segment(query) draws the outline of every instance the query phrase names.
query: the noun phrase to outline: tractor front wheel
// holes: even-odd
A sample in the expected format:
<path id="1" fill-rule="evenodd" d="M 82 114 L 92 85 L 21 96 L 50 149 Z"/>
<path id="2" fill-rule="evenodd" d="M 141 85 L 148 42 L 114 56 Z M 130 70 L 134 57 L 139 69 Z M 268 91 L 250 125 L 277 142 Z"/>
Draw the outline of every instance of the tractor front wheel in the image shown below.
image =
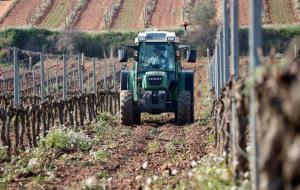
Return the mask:
<path id="1" fill-rule="evenodd" d="M 133 100 L 132 93 L 130 91 L 126 90 L 122 90 L 120 93 L 120 116 L 121 124 L 126 125 L 131 125 L 133 122 Z"/>
<path id="2" fill-rule="evenodd" d="M 176 116 L 177 124 L 180 125 L 181 125 L 193 122 L 192 121 L 192 116 L 193 114 L 191 109 L 191 105 L 192 101 L 191 94 L 189 91 L 181 91 L 178 97 L 178 103 Z"/>

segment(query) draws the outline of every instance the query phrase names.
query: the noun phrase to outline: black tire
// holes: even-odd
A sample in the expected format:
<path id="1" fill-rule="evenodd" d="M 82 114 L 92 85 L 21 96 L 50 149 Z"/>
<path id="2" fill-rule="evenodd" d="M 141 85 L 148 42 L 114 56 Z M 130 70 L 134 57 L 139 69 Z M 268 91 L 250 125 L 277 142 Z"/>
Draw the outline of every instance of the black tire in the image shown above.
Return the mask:
<path id="1" fill-rule="evenodd" d="M 135 124 L 139 124 L 137 125 L 141 124 L 141 113 L 139 111 L 135 111 L 133 117 L 133 123 Z"/>
<path id="2" fill-rule="evenodd" d="M 188 91 L 183 91 L 179 93 L 178 99 L 177 116 L 177 123 L 178 125 L 182 125 L 193 122 L 192 121 L 192 115 L 193 115 L 191 107 L 192 101 L 191 93 Z"/>
<path id="3" fill-rule="evenodd" d="M 192 124 L 195 120 L 194 117 L 195 119 L 194 114 L 194 99 L 192 95 L 191 104 L 191 122 Z"/>
<path id="4" fill-rule="evenodd" d="M 126 125 L 131 125 L 133 122 L 133 104 L 132 93 L 130 91 L 126 90 L 122 90 L 120 93 L 120 116 L 121 124 Z"/>

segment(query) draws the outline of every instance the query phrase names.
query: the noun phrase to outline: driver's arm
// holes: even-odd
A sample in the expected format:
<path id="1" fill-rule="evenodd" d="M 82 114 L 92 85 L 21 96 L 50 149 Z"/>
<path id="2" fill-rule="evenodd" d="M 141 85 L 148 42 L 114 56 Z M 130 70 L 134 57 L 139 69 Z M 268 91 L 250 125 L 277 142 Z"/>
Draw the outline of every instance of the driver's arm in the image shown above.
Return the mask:
<path id="1" fill-rule="evenodd" d="M 164 69 L 168 69 L 169 67 L 169 62 L 168 58 L 164 57 L 162 63 L 161 68 Z"/>
<path id="2" fill-rule="evenodd" d="M 159 59 L 158 61 L 157 57 L 151 57 L 149 60 L 149 64 L 153 66 L 156 65 L 160 64 L 159 63 Z"/>

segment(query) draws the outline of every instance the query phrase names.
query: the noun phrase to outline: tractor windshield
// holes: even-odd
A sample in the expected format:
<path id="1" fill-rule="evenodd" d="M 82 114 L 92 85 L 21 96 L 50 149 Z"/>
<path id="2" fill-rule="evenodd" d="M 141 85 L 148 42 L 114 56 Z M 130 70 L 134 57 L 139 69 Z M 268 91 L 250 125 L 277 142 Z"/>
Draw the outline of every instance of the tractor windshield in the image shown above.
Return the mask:
<path id="1" fill-rule="evenodd" d="M 175 62 L 174 47 L 172 44 L 168 43 L 144 43 L 140 45 L 139 50 L 139 58 L 138 71 L 175 71 Z"/>

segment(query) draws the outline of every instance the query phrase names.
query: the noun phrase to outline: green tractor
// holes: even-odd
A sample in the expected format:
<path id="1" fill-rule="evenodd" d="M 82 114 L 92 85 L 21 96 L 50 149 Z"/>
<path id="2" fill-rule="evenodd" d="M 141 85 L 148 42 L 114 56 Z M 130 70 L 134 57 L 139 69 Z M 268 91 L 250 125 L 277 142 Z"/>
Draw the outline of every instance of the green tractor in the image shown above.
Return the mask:
<path id="1" fill-rule="evenodd" d="M 174 32 L 154 31 L 139 33 L 134 45 L 126 46 L 122 49 L 118 51 L 118 58 L 119 62 L 127 62 L 129 49 L 133 50 L 134 65 L 132 70 L 122 70 L 120 84 L 120 115 L 121 123 L 125 125 L 138 124 L 141 122 L 141 112 L 147 112 L 153 114 L 159 114 L 165 112 L 171 112 L 175 113 L 175 121 L 180 125 L 193 122 L 194 118 L 194 73 L 190 70 L 183 70 L 180 61 L 180 55 L 186 53 L 188 62 L 196 62 L 196 50 L 191 50 L 189 46 L 179 44 L 179 40 L 176 36 Z"/>

